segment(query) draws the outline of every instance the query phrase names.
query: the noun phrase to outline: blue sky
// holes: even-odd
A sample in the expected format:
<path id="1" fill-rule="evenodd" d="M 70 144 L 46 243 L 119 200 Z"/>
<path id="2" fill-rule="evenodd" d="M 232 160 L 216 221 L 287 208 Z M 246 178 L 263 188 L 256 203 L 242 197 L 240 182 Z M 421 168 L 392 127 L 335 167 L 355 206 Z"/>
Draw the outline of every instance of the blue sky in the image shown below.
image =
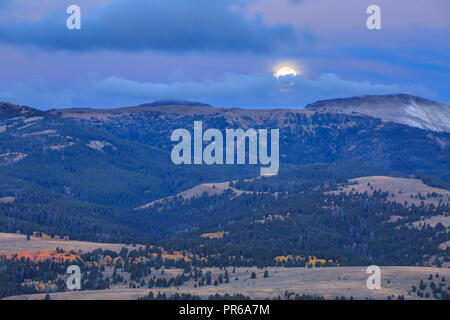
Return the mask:
<path id="1" fill-rule="evenodd" d="M 0 100 L 46 109 L 65 107 L 109 107 L 134 105 L 161 99 L 195 100 L 215 105 L 257 108 L 292 107 L 297 108 L 321 99 L 371 94 L 408 93 L 448 103 L 450 98 L 450 2 L 446 0 L 341 0 L 224 0 L 218 1 L 196 0 L 45 0 L 38 1 L 17 0 L 1 0 L 0 5 Z M 80 5 L 82 12 L 82 30 L 66 30 L 66 8 L 72 4 Z M 372 3 L 381 7 L 382 30 L 366 29 L 367 8 Z M 272 75 L 284 64 L 293 68 L 300 73 L 287 87 Z"/>

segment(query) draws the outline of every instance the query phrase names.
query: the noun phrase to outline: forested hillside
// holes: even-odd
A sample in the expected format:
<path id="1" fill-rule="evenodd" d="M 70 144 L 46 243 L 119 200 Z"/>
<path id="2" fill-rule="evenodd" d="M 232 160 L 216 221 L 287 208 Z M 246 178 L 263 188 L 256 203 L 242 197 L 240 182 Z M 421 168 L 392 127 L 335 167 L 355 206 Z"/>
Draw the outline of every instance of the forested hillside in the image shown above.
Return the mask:
<path id="1" fill-rule="evenodd" d="M 157 244 L 176 250 L 187 250 L 215 257 L 207 260 L 216 264 L 273 265 L 279 263 L 294 265 L 304 263 L 294 257 L 320 256 L 331 263 L 346 265 L 369 263 L 406 265 L 449 262 L 448 252 L 438 247 L 448 240 L 448 228 L 441 224 L 416 228 L 419 222 L 428 217 L 449 215 L 449 203 L 441 201 L 431 204 L 409 205 L 392 201 L 392 195 L 381 190 L 360 194 L 329 193 L 350 179 L 368 176 L 394 176 L 406 178 L 418 178 L 428 185 L 447 189 L 450 181 L 450 133 L 426 130 L 362 114 L 329 109 L 281 110 L 256 110 L 216 108 L 198 103 L 168 101 L 129 108 L 105 110 L 77 109 L 42 111 L 6 103 L 0 104 L 0 231 L 30 233 L 37 231 L 78 239 L 94 241 Z M 216 128 L 223 131 L 227 128 L 280 128 L 280 171 L 276 177 L 259 177 L 259 166 L 243 165 L 174 165 L 169 158 L 173 145 L 169 136 L 176 127 L 192 130 L 194 121 L 202 121 L 204 128 Z M 175 197 L 140 210 L 134 210 L 147 203 L 174 195 L 203 183 L 230 181 L 230 188 L 221 194 L 184 199 Z M 382 97 L 395 102 L 397 97 Z M 423 195 L 414 196 L 420 200 Z"/>

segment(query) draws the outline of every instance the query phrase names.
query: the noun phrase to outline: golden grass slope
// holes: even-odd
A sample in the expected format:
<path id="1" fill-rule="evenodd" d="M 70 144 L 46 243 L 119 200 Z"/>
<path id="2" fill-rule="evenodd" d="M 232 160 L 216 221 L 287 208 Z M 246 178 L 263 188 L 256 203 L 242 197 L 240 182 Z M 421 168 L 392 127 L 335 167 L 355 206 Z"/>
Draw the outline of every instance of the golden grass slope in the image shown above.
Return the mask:
<path id="1" fill-rule="evenodd" d="M 216 183 L 207 183 L 198 185 L 192 188 L 172 196 L 157 200 L 143 205 L 135 209 L 139 210 L 151 207 L 156 204 L 166 202 L 164 201 L 169 201 L 176 198 L 180 198 L 185 200 L 190 199 L 196 197 L 201 197 L 205 192 L 208 196 L 219 195 L 223 194 L 227 190 L 231 190 L 238 196 L 244 193 L 250 193 L 252 192 L 239 190 L 232 187 L 230 187 L 230 182 L 220 182 Z"/>
<path id="2" fill-rule="evenodd" d="M 27 242 L 26 235 L 6 233 L 0 233 L 0 254 L 9 254 L 21 252 L 42 252 L 53 251 L 59 248 L 68 251 L 72 250 L 77 251 L 89 252 L 99 248 L 104 250 L 108 249 L 118 252 L 124 247 L 130 249 L 133 247 L 122 244 L 100 243 L 80 241 L 49 240 L 45 240 L 40 238 L 32 237 Z"/>
<path id="3" fill-rule="evenodd" d="M 251 268 L 237 268 L 234 274 L 229 267 L 230 283 L 216 286 L 206 286 L 194 288 L 194 282 L 188 282 L 178 288 L 135 289 L 119 288 L 97 291 L 86 291 L 55 293 L 50 294 L 51 299 L 60 300 L 132 300 L 146 295 L 151 291 L 157 295 L 159 291 L 168 295 L 186 293 L 194 294 L 206 298 L 217 293 L 222 294 L 227 293 L 231 294 L 240 293 L 249 296 L 253 299 L 269 299 L 279 296 L 283 297 L 286 290 L 290 292 L 321 295 L 328 299 L 333 299 L 337 296 L 345 296 L 348 300 L 351 296 L 357 299 L 364 299 L 368 297 L 374 299 L 385 299 L 389 296 L 403 295 L 407 299 L 419 299 L 415 293 L 408 294 L 414 284 L 416 288 L 421 279 L 427 279 L 430 274 L 434 276 L 437 272 L 441 277 L 445 275 L 445 279 L 450 279 L 450 269 L 421 267 L 400 267 L 389 266 L 381 268 L 381 290 L 369 290 L 366 284 L 367 278 L 366 267 L 337 267 L 315 268 L 269 268 L 265 269 Z M 44 299 L 45 294 L 34 294 L 6 298 L 13 300 L 27 300 Z M 225 271 L 215 268 L 203 270 L 211 271 L 213 281 Z M 251 279 L 251 272 L 256 272 L 257 279 Z M 266 269 L 269 273 L 269 277 L 264 279 L 263 275 Z"/>
<path id="4" fill-rule="evenodd" d="M 409 206 L 413 204 L 419 205 L 422 200 L 416 197 L 419 193 L 425 198 L 424 203 L 437 205 L 441 199 L 445 203 L 450 203 L 450 191 L 443 189 L 431 187 L 424 184 L 420 179 L 413 179 L 382 176 L 369 176 L 349 180 L 347 184 L 341 186 L 336 190 L 331 193 L 338 194 L 341 192 L 348 193 L 353 192 L 362 193 L 367 192 L 370 196 L 375 191 L 381 190 L 385 192 L 389 192 L 388 200 L 397 202 L 403 204 L 406 200 Z M 436 193 L 438 196 L 434 198 L 428 198 L 426 197 L 428 193 Z"/>

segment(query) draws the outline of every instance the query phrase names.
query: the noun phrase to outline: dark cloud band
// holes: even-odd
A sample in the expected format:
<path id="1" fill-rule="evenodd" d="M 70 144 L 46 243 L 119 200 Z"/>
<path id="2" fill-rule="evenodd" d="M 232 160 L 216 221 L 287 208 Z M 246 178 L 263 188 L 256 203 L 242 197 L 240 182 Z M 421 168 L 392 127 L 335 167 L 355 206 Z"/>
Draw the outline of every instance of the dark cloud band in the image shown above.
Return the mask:
<path id="1" fill-rule="evenodd" d="M 117 0 L 102 8 L 91 9 L 82 13 L 82 30 L 68 30 L 64 24 L 68 16 L 63 9 L 53 11 L 38 22 L 24 21 L 11 21 L 0 25 L 0 42 L 18 45 L 30 45 L 53 50 L 61 49 L 79 51 L 109 49 L 116 50 L 146 50 L 187 51 L 204 50 L 229 51 L 271 52 L 286 49 L 291 50 L 298 46 L 298 38 L 293 27 L 289 25 L 266 25 L 261 17 L 247 18 L 241 11 L 230 9 L 233 0 L 210 1 L 206 0 L 135 0 L 131 1 Z"/>

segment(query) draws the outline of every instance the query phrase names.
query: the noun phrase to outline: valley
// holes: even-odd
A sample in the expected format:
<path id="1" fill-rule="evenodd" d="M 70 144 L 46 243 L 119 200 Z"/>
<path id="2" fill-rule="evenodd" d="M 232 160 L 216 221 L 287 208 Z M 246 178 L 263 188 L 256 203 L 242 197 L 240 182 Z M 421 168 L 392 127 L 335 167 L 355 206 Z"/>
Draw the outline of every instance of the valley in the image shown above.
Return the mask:
<path id="1" fill-rule="evenodd" d="M 368 275 L 364 266 L 321 266 L 320 259 L 310 257 L 310 264 L 304 267 L 292 267 L 282 266 L 257 268 L 249 266 L 210 267 L 206 265 L 199 267 L 196 260 L 208 262 L 211 257 L 195 257 L 189 252 L 167 252 L 161 248 L 87 242 L 47 239 L 32 237 L 28 240 L 22 235 L 1 233 L 0 237 L 2 244 L 6 245 L 0 255 L 0 262 L 28 259 L 27 267 L 40 266 L 41 271 L 35 272 L 33 280 L 27 278 L 19 285 L 25 291 L 38 293 L 6 296 L 5 300 L 130 300 L 183 295 L 200 299 L 209 299 L 227 295 L 237 295 L 251 299 L 351 299 L 435 299 L 441 297 L 442 292 L 446 292 L 450 275 L 450 268 L 386 266 L 381 267 L 381 290 L 368 290 L 366 283 Z M 82 291 L 67 291 L 64 286 L 65 268 L 72 263 L 82 267 Z M 55 273 L 54 280 L 47 282 L 39 279 L 41 272 L 48 273 L 48 260 L 52 261 L 51 274 Z M 289 257 L 282 257 L 284 261 L 288 261 Z M 435 290 L 436 282 L 440 291 Z"/>
<path id="2" fill-rule="evenodd" d="M 425 299 L 412 292 L 412 286 L 417 285 L 422 280 L 437 274 L 441 277 L 450 278 L 450 269 L 415 267 L 382 267 L 382 281 L 380 290 L 369 290 L 366 285 L 367 278 L 366 267 L 335 267 L 313 268 L 269 268 L 265 269 L 249 268 L 237 268 L 230 272 L 230 283 L 209 286 L 195 287 L 193 282 L 187 282 L 183 285 L 171 288 L 157 288 L 153 289 L 143 288 L 131 289 L 117 286 L 107 290 L 80 291 L 54 293 L 49 296 L 54 300 L 134 300 L 145 297 L 151 292 L 155 297 L 159 294 L 170 296 L 176 294 L 186 294 L 195 295 L 207 300 L 211 295 L 240 294 L 255 300 L 273 299 L 279 297 L 286 300 L 286 290 L 289 294 L 297 294 L 307 296 L 318 296 L 333 300 L 339 298 L 364 300 L 367 298 L 376 300 L 390 297 L 394 300 L 401 296 L 408 300 L 415 299 Z M 23 295 L 5 298 L 9 300 L 43 300 L 46 294 L 35 294 L 31 295 Z M 204 272 L 211 272 L 213 280 L 223 273 L 223 270 L 206 268 Z M 256 273 L 256 279 L 251 279 L 251 273 Z M 183 270 L 172 270 L 181 275 Z M 264 278 L 264 271 L 268 271 L 269 276 Z"/>

